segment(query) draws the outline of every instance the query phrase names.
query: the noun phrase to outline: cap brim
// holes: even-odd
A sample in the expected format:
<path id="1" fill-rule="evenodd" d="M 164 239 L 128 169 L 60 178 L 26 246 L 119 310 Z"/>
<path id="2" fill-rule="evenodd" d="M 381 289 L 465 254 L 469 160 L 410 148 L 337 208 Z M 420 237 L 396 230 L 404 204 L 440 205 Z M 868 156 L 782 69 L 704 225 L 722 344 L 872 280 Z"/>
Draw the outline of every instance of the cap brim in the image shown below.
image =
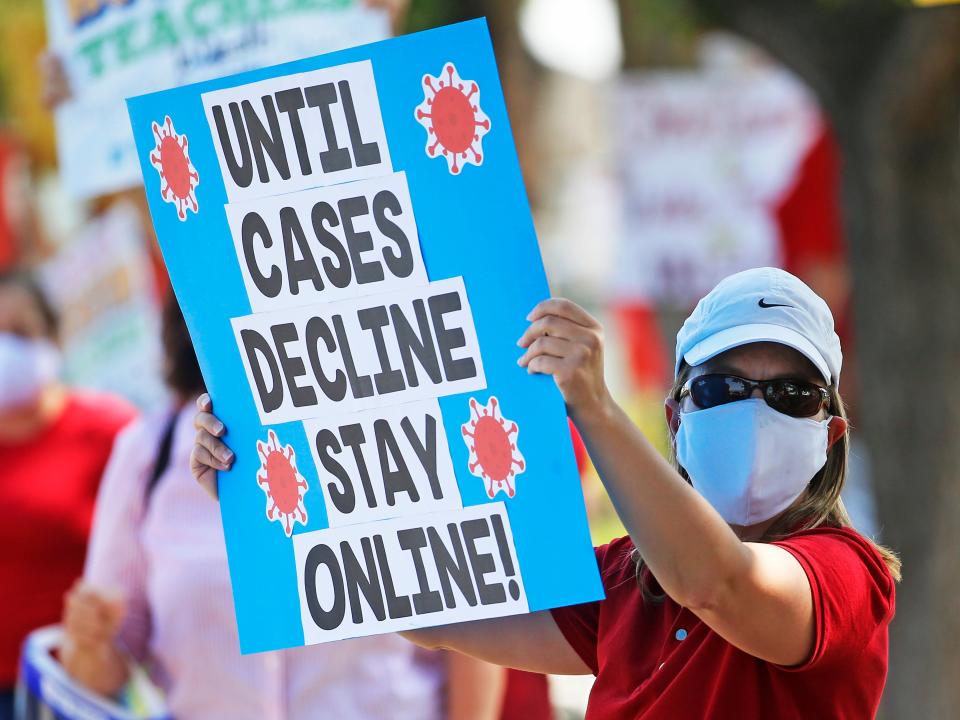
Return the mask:
<path id="1" fill-rule="evenodd" d="M 814 364 L 828 384 L 832 381 L 830 370 L 825 360 L 811 342 L 792 329 L 770 324 L 749 324 L 726 329 L 716 333 L 696 344 L 683 355 L 684 359 L 690 366 L 697 366 L 721 353 L 736 347 L 757 342 L 773 342 L 786 345 L 800 352 Z"/>

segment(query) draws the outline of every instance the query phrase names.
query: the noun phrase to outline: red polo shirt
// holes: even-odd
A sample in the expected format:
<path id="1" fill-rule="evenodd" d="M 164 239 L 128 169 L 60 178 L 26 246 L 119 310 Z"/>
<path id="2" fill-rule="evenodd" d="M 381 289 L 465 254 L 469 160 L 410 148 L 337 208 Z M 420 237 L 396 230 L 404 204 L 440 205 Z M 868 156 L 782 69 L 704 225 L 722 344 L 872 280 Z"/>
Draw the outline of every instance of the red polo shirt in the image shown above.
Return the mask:
<path id="1" fill-rule="evenodd" d="M 885 681 L 888 657 L 888 625 L 894 613 L 894 582 L 881 557 L 867 540 L 853 530 L 824 528 L 800 532 L 777 544 L 796 556 L 810 580 L 816 623 L 815 647 L 808 662 L 788 669 L 758 659 L 732 646 L 692 613 L 668 599 L 658 604 L 644 601 L 635 578 L 635 566 L 629 556 L 634 546 L 628 537 L 619 539 L 596 550 L 607 598 L 602 601 L 552 610 L 555 621 L 572 647 L 597 676 L 587 708 L 587 720 L 770 719 L 783 720 L 821 718 L 861 720 L 875 716 Z"/>
<path id="2" fill-rule="evenodd" d="M 72 394 L 60 416 L 47 428 L 31 439 L 13 444 L 0 443 L 0 505 L 3 515 L 0 527 L 0 690 L 13 687 L 21 643 L 31 630 L 61 620 L 63 594 L 82 572 L 94 505 L 100 479 L 117 433 L 135 414 L 127 403 L 102 395 Z"/>

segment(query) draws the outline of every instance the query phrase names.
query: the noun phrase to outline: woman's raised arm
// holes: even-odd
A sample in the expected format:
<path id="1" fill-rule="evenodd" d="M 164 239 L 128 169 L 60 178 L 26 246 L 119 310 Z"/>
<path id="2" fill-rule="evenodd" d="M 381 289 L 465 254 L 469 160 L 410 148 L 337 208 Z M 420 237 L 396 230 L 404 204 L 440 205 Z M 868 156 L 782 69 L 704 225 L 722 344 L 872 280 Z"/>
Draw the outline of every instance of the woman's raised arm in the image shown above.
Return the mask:
<path id="1" fill-rule="evenodd" d="M 445 625 L 399 633 L 409 640 L 425 648 L 454 650 L 494 664 L 539 673 L 576 675 L 591 674 L 590 670 L 565 639 L 549 611 L 539 611 L 534 613 Z"/>
<path id="2" fill-rule="evenodd" d="M 567 299 L 551 299 L 541 302 L 527 317 L 532 323 L 517 343 L 527 350 L 518 362 L 530 372 L 551 375 L 562 393 L 619 516 L 663 590 L 678 604 L 688 608 L 732 644 L 757 658 L 785 665 L 801 664 L 809 655 L 813 641 L 813 609 L 808 580 L 801 566 L 790 553 L 775 546 L 743 543 L 716 510 L 658 453 L 609 394 L 604 379 L 602 327 L 589 313 Z"/>

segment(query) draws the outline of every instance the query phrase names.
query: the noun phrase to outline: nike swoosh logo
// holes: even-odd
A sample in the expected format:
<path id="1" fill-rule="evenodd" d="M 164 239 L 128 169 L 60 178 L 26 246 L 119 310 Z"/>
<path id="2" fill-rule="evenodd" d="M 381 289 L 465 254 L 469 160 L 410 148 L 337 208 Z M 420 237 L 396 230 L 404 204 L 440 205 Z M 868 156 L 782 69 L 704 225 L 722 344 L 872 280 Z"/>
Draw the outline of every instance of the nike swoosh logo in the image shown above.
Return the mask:
<path id="1" fill-rule="evenodd" d="M 765 302 L 765 298 L 761 298 L 758 303 L 759 307 L 763 308 L 784 307 L 794 307 L 787 304 L 777 304 L 773 303 L 773 304 Z"/>

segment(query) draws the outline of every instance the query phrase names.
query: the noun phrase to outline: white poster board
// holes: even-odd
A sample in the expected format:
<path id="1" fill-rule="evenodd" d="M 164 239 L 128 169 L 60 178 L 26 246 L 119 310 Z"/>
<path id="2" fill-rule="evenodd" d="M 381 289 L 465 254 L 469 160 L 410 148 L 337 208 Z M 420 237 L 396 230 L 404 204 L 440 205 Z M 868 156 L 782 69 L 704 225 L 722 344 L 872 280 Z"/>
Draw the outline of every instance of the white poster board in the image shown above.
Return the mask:
<path id="1" fill-rule="evenodd" d="M 368 9 L 358 0 L 280 0 L 276 2 L 231 2 L 227 0 L 45 0 L 50 49 L 62 59 L 73 97 L 56 110 L 57 143 L 62 176 L 71 195 L 84 198 L 138 186 L 142 180 L 124 102 L 128 97 L 387 38 L 390 24 L 386 11 Z"/>
<path id="2" fill-rule="evenodd" d="M 780 237 L 775 215 L 775 203 L 790 188 L 804 156 L 820 127 L 820 114 L 813 98 L 796 77 L 736 40 L 713 37 L 704 66 L 694 70 L 639 72 L 625 76 L 618 87 L 615 114 L 622 156 L 621 169 L 624 191 L 624 225 L 614 293 L 618 298 L 689 308 L 723 277 L 746 268 L 781 264 Z"/>
<path id="3" fill-rule="evenodd" d="M 155 407 L 167 397 L 163 382 L 162 353 L 160 341 L 160 313 L 153 273 L 141 220 L 136 208 L 129 204 L 119 203 L 85 225 L 68 244 L 41 267 L 41 278 L 48 294 L 60 313 L 60 337 L 64 359 L 64 379 L 73 386 L 118 394 L 141 408 Z"/>

